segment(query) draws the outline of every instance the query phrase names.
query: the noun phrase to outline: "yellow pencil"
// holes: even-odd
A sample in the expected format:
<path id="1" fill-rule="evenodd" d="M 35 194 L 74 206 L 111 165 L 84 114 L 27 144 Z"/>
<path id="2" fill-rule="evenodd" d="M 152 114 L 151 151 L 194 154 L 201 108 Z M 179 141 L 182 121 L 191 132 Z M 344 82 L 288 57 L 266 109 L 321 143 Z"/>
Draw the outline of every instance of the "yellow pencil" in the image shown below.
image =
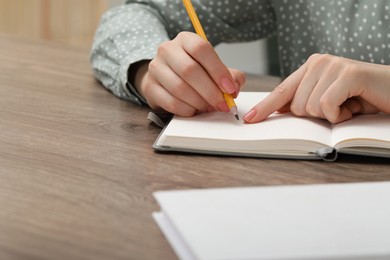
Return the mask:
<path id="1" fill-rule="evenodd" d="M 195 11 L 191 2 L 191 0 L 183 0 L 183 2 L 196 33 L 204 39 L 204 40 L 208 40 L 206 36 Z M 230 94 L 224 93 L 223 92 L 224 98 L 228 106 L 233 112 L 237 120 L 239 120 L 239 118 L 236 104 L 235 103 L 233 98 Z"/>

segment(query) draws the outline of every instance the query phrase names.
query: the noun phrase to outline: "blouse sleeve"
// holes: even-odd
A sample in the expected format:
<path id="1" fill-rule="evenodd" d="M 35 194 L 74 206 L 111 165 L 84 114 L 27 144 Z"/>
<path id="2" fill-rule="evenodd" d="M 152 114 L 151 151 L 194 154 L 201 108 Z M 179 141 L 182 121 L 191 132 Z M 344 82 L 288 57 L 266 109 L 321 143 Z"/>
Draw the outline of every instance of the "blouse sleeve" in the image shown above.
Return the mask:
<path id="1" fill-rule="evenodd" d="M 110 9 L 102 17 L 96 32 L 90 56 L 93 71 L 96 78 L 109 90 L 118 97 L 141 104 L 147 103 L 128 82 L 127 78 L 133 64 L 143 60 L 150 60 L 154 58 L 158 47 L 161 43 L 174 38 L 180 31 L 194 31 L 185 9 L 181 0 L 128 0 L 124 5 Z M 246 42 L 266 37 L 272 35 L 275 30 L 275 14 L 268 0 L 222 0 L 218 1 L 200 0 L 193 0 L 192 2 L 208 38 L 214 46 L 222 42 Z"/>

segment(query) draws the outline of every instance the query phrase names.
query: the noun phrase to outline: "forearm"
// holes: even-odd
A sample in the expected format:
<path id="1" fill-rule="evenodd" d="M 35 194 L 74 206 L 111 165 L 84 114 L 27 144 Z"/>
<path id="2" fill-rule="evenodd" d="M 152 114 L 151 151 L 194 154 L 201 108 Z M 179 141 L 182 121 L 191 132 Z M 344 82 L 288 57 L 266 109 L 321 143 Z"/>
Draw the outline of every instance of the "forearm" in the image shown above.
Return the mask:
<path id="1" fill-rule="evenodd" d="M 157 49 L 161 44 L 174 38 L 182 31 L 193 31 L 193 27 L 189 21 L 181 0 L 168 0 L 164 1 L 158 0 L 134 0 L 125 2 L 128 4 L 110 10 L 103 16 L 95 36 L 91 54 L 91 62 L 95 76 L 103 85 L 117 96 L 141 104 L 146 102 L 137 92 L 138 87 L 136 82 L 128 79 L 128 75 L 136 75 L 137 71 L 132 70 L 138 68 L 135 64 L 144 60 L 152 60 L 156 55 Z M 249 8 L 245 3 L 231 2 L 228 7 L 232 10 L 238 8 L 235 12 L 220 11 L 218 6 L 209 1 L 193 1 L 210 42 L 214 45 L 220 42 L 229 42 L 254 40 L 272 34 L 274 30 L 273 15 L 270 4 L 265 0 L 260 3 L 263 9 Z M 258 26 L 263 22 L 262 26 Z"/>
<path id="2" fill-rule="evenodd" d="M 97 79 L 108 89 L 114 94 L 121 98 L 133 101 L 139 104 L 145 103 L 136 94 L 135 96 L 133 87 L 128 88 L 128 69 L 132 69 L 132 65 L 142 60 L 149 60 L 153 58 L 159 45 L 163 42 L 168 40 L 167 32 L 151 8 L 140 4 L 134 4 L 130 5 L 126 5 L 111 9 L 103 16 L 100 24 L 96 32 L 91 54 L 91 61 L 94 73 Z"/>

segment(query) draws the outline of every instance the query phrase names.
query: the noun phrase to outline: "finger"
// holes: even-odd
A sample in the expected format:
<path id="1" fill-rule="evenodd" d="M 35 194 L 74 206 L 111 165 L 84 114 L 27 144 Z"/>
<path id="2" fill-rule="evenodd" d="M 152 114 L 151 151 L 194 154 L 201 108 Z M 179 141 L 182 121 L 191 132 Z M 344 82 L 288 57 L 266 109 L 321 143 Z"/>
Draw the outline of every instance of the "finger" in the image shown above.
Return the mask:
<path id="1" fill-rule="evenodd" d="M 320 100 L 320 105 L 324 114 L 325 118 L 332 123 L 336 123 L 344 121 L 350 119 L 355 111 L 359 112 L 356 103 L 351 101 L 346 103 L 345 102 L 351 97 L 356 96 L 358 89 L 353 84 L 350 88 L 345 86 L 345 81 L 336 80 L 326 91 L 323 95 Z M 346 104 L 343 106 L 344 103 Z"/>
<path id="2" fill-rule="evenodd" d="M 238 90 L 239 90 L 244 86 L 246 81 L 246 77 L 245 73 L 239 70 L 235 69 L 229 68 L 229 70 L 232 76 L 233 80 L 233 81 L 238 83 Z"/>
<path id="3" fill-rule="evenodd" d="M 158 81 L 162 87 L 166 89 L 171 95 L 181 100 L 200 111 L 205 112 L 210 105 L 192 88 L 165 64 L 159 61 L 153 60 L 149 65 L 149 70 L 151 75 L 153 75 L 154 79 L 158 79 Z"/>
<path id="4" fill-rule="evenodd" d="M 322 97 L 327 90 L 333 83 L 335 79 L 335 77 L 331 76 L 326 76 L 325 78 L 321 78 L 313 90 L 306 104 L 305 108 L 307 116 L 308 116 L 325 119 L 326 117 L 323 111 L 321 106 L 320 101 Z"/>
<path id="5" fill-rule="evenodd" d="M 179 116 L 183 116 L 187 117 L 192 116 L 197 113 L 197 109 L 189 105 L 183 101 L 173 96 L 160 85 L 156 82 L 150 84 L 147 90 L 147 94 L 148 98 L 147 100 L 150 107 L 155 110 L 162 109 L 166 111 Z"/>
<path id="6" fill-rule="evenodd" d="M 288 77 L 271 92 L 264 100 L 260 102 L 249 111 L 243 118 L 245 122 L 250 123 L 254 123 L 259 122 L 267 118 L 269 115 L 285 106 L 287 104 L 292 101 L 297 88 L 305 74 L 307 65 L 306 63 Z"/>
<path id="7" fill-rule="evenodd" d="M 246 77 L 245 73 L 239 70 L 235 69 L 229 68 L 229 70 L 233 78 L 233 80 L 236 86 L 236 92 L 232 94 L 234 98 L 238 98 L 237 97 L 242 87 L 244 87 L 246 81 Z"/>
<path id="8" fill-rule="evenodd" d="M 209 104 L 216 109 L 220 111 L 226 112 L 230 111 L 223 97 L 221 90 L 215 83 L 210 76 L 199 63 L 190 56 L 184 50 L 179 48 L 174 55 L 181 58 L 176 59 L 172 59 L 168 57 L 163 57 L 163 59 L 166 63 L 177 75 L 200 95 Z"/>
<path id="9" fill-rule="evenodd" d="M 340 68 L 339 66 L 334 66 L 330 63 L 326 63 L 328 64 L 320 70 L 321 74 L 320 78 L 313 89 L 307 101 L 305 106 L 306 116 L 308 116 L 325 119 L 326 118 L 322 110 L 320 103 L 321 98 L 327 90 L 334 82 L 339 76 L 339 72 Z M 296 96 L 299 94 L 297 92 Z"/>
<path id="10" fill-rule="evenodd" d="M 334 123 L 339 123 L 348 120 L 352 118 L 354 114 L 361 110 L 361 105 L 355 100 L 350 99 L 352 100 L 348 100 L 341 105 L 340 108 L 338 117 L 335 119 L 328 119 L 329 121 L 332 120 L 331 122 Z"/>
<path id="11" fill-rule="evenodd" d="M 282 107 L 277 110 L 278 113 L 285 113 L 290 112 L 290 109 L 291 103 L 289 102 Z"/>
<path id="12" fill-rule="evenodd" d="M 307 73 L 304 75 L 298 87 L 297 88 L 293 98 L 291 102 L 290 109 L 290 111 L 294 114 L 298 116 L 307 116 L 309 115 L 306 110 L 307 103 L 311 95 L 313 90 L 316 86 L 318 81 L 318 77 L 317 73 L 312 73 L 312 69 L 308 69 Z"/>
<path id="13" fill-rule="evenodd" d="M 220 89 L 224 92 L 231 94 L 236 93 L 237 89 L 231 74 L 227 67 L 223 63 L 219 57 L 217 53 L 211 44 L 203 39 L 198 35 L 194 41 L 183 40 L 182 42 L 184 50 L 200 64 L 205 70 Z"/>
<path id="14" fill-rule="evenodd" d="M 317 56 L 310 59 L 310 67 L 308 67 L 307 71 L 298 87 L 291 103 L 290 110 L 292 113 L 298 116 L 314 117 L 321 118 L 325 118 L 319 103 L 320 98 L 329 86 L 336 80 L 338 72 L 338 66 L 331 66 L 332 64 L 323 59 L 316 59 Z"/>
<path id="15" fill-rule="evenodd" d="M 363 108 L 362 104 L 360 103 L 358 99 L 354 98 L 349 98 L 351 99 L 348 99 L 342 104 L 341 109 L 343 109 L 344 108 L 349 110 L 351 114 L 352 115 L 357 114 L 362 112 Z"/>
<path id="16" fill-rule="evenodd" d="M 359 113 L 368 114 L 377 113 L 381 111 L 377 108 L 378 104 L 377 102 L 373 102 L 374 104 L 371 103 L 366 100 L 363 97 L 359 96 L 358 96 L 353 98 L 354 99 L 361 105 L 361 107 L 360 111 L 359 111 L 354 114 Z M 383 112 L 387 113 L 384 111 L 383 111 Z"/>

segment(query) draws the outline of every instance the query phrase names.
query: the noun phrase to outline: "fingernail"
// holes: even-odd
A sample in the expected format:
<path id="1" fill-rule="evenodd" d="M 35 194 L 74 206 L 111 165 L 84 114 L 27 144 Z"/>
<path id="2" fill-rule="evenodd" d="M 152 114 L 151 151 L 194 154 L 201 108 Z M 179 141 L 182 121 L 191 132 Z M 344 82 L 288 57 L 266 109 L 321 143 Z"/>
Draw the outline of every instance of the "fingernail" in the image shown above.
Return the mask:
<path id="1" fill-rule="evenodd" d="M 221 83 L 223 88 L 226 93 L 231 94 L 235 92 L 236 91 L 236 87 L 235 86 L 229 79 L 225 78 L 223 79 L 222 79 Z"/>
<path id="2" fill-rule="evenodd" d="M 230 110 L 226 102 L 225 101 L 220 103 L 217 105 L 217 108 L 220 110 L 218 111 L 225 112 L 229 112 Z"/>
<path id="3" fill-rule="evenodd" d="M 247 122 L 249 122 L 256 116 L 257 112 L 255 109 L 252 109 L 252 110 L 248 112 L 248 113 L 244 115 L 243 120 Z"/>

